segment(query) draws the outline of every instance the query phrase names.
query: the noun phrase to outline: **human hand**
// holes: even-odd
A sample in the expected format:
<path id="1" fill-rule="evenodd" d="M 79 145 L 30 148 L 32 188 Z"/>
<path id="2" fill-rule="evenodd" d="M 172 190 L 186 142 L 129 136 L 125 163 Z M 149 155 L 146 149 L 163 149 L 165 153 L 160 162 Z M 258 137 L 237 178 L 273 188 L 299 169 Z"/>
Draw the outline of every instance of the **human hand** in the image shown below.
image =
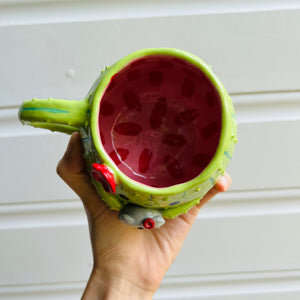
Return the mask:
<path id="1" fill-rule="evenodd" d="M 63 157 L 58 164 L 57 171 L 64 181 L 75 191 L 82 201 L 85 208 L 88 220 L 94 263 L 91 275 L 82 298 L 91 300 L 102 299 L 131 299 L 151 299 L 158 288 L 166 272 L 177 256 L 190 229 L 196 218 L 200 209 L 218 193 L 227 191 L 231 183 L 231 177 L 227 174 L 220 178 L 215 185 L 201 200 L 199 204 L 190 209 L 187 213 L 172 219 L 167 219 L 165 225 L 158 229 L 146 230 L 140 230 L 126 225 L 119 221 L 117 212 L 110 209 L 106 206 L 92 184 L 82 154 L 82 148 L 79 133 L 74 133 L 71 138 L 67 149 Z"/>

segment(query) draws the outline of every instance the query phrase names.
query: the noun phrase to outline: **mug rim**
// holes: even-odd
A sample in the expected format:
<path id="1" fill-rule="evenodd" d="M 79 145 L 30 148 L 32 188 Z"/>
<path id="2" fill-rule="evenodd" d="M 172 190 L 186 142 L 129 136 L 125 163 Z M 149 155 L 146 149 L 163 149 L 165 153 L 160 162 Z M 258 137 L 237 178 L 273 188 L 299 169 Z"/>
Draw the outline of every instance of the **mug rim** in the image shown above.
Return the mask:
<path id="1" fill-rule="evenodd" d="M 91 133 L 95 147 L 103 163 L 111 169 L 117 182 L 121 182 L 133 189 L 142 192 L 151 192 L 151 194 L 176 194 L 187 190 L 208 180 L 211 176 L 219 167 L 219 163 L 223 156 L 227 139 L 230 132 L 228 129 L 229 123 L 229 115 L 227 101 L 228 95 L 223 85 L 212 71 L 210 66 L 205 63 L 202 59 L 188 52 L 172 48 L 148 48 L 136 51 L 124 57 L 107 69 L 95 90 L 92 101 L 91 118 L 90 125 L 91 129 Z M 170 56 L 184 60 L 190 63 L 199 69 L 204 73 L 214 86 L 220 98 L 221 104 L 221 121 L 222 119 L 221 131 L 218 146 L 211 161 L 199 175 L 188 181 L 166 187 L 153 187 L 139 182 L 132 179 L 126 175 L 117 167 L 104 148 L 101 142 L 98 121 L 100 110 L 100 103 L 113 76 L 135 60 L 152 55 L 161 55 Z"/>

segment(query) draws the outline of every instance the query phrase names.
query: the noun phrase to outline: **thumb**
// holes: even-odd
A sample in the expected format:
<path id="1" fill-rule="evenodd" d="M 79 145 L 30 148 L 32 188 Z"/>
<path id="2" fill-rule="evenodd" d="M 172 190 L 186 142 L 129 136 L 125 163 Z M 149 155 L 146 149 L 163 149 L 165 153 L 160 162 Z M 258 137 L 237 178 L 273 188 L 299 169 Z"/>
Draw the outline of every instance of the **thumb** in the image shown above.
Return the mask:
<path id="1" fill-rule="evenodd" d="M 99 209 L 105 207 L 93 184 L 92 184 L 90 176 L 86 169 L 86 164 L 82 154 L 83 148 L 82 150 L 81 139 L 79 132 L 72 133 L 72 135 L 65 153 L 62 158 L 59 162 L 57 166 L 57 173 L 70 187 L 81 199 L 88 214 L 92 216 L 97 212 L 99 214 Z"/>
<path id="2" fill-rule="evenodd" d="M 84 159 L 82 156 L 82 148 L 80 140 L 81 138 L 79 132 L 74 132 L 76 133 L 73 133 L 70 139 L 66 150 L 62 158 L 58 164 L 57 169 L 57 173 L 64 179 L 69 176 L 67 175 L 73 174 L 77 174 L 83 171 L 85 171 L 85 167 L 86 167 Z"/>

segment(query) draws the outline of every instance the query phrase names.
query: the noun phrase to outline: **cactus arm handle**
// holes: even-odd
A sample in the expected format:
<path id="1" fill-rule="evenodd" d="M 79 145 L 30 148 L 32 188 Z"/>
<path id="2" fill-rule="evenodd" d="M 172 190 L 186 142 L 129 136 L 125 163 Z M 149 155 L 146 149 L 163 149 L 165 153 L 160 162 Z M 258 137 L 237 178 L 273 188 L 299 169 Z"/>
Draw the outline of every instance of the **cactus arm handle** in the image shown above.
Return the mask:
<path id="1" fill-rule="evenodd" d="M 37 99 L 35 98 L 28 101 L 24 101 L 19 110 L 19 119 L 24 124 L 32 126 L 70 134 L 75 131 L 78 131 L 81 127 L 85 127 L 88 119 L 89 111 L 89 102 L 87 99 L 79 101 L 73 100 L 47 99 Z"/>

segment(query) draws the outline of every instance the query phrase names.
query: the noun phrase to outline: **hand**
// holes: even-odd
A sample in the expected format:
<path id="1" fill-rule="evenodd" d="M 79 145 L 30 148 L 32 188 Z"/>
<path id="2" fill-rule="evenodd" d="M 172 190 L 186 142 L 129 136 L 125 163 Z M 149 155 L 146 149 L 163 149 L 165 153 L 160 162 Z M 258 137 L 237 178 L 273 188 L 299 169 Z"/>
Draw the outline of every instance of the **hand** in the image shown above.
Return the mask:
<path id="1" fill-rule="evenodd" d="M 92 272 L 84 293 L 81 299 L 124 299 L 151 299 L 158 288 L 167 270 L 173 262 L 179 252 L 188 233 L 198 214 L 200 208 L 204 205 L 218 193 L 227 191 L 231 183 L 231 177 L 226 173 L 197 205 L 184 214 L 172 220 L 167 219 L 165 225 L 159 229 L 141 230 L 125 225 L 118 220 L 118 212 L 110 210 L 104 203 L 96 191 L 85 168 L 85 161 L 82 155 L 82 150 L 79 133 L 74 133 L 71 138 L 67 149 L 63 157 L 58 164 L 57 171 L 62 178 L 77 194 L 81 199 L 85 208 L 88 219 L 94 263 Z"/>

